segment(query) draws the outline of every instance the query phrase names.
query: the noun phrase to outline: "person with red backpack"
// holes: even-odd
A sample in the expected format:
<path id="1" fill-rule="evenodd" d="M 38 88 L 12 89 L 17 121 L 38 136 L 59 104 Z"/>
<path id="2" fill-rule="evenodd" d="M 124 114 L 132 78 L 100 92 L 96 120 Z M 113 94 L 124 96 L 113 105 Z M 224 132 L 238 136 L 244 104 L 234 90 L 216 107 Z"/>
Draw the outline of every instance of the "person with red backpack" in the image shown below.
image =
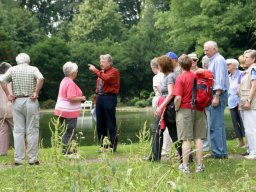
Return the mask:
<path id="1" fill-rule="evenodd" d="M 196 153 L 196 159 L 197 165 L 196 172 L 203 172 L 205 168 L 202 161 L 203 159 L 203 146 L 202 139 L 206 138 L 205 119 L 204 107 L 198 107 L 191 104 L 193 92 L 194 83 L 197 75 L 190 70 L 192 65 L 192 59 L 187 55 L 183 55 L 179 57 L 179 63 L 183 71 L 181 75 L 177 77 L 176 82 L 174 87 L 173 96 L 175 96 L 174 104 L 175 104 L 178 139 L 182 141 L 182 154 L 183 154 L 182 158 L 183 162 L 179 166 L 179 170 L 187 174 L 190 173 L 189 164 L 189 157 L 191 150 L 191 142 L 193 139 L 195 143 Z M 194 104 L 197 104 L 196 100 Z"/>

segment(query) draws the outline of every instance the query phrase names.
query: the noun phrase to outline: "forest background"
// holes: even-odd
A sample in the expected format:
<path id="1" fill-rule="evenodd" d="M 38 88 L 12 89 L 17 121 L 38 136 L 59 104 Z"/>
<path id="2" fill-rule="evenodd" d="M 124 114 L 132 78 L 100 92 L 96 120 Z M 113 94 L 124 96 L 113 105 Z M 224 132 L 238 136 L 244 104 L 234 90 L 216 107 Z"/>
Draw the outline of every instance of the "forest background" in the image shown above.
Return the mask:
<path id="1" fill-rule="evenodd" d="M 40 95 L 40 99 L 44 108 L 52 108 L 57 98 L 59 84 L 63 76 L 62 67 L 65 62 L 70 61 L 76 62 L 80 68 L 76 81 L 88 99 L 91 99 L 95 89 L 96 76 L 90 73 L 86 64 L 91 63 L 99 67 L 99 55 L 108 53 L 113 56 L 114 66 L 120 70 L 121 76 L 121 88 L 119 96 L 119 102 L 128 105 L 134 105 L 143 107 L 150 104 L 152 95 L 152 80 L 153 74 L 150 67 L 150 60 L 155 57 L 172 51 L 178 54 L 196 52 L 201 59 L 203 55 L 203 43 L 208 40 L 213 40 L 218 43 L 221 54 L 226 58 L 237 58 L 247 49 L 256 49 L 256 0 L 251 0 L 0 0 L 0 62 L 6 61 L 15 66 L 15 58 L 19 52 L 25 52 L 29 54 L 33 65 L 38 67 L 45 78 L 45 83 Z"/>

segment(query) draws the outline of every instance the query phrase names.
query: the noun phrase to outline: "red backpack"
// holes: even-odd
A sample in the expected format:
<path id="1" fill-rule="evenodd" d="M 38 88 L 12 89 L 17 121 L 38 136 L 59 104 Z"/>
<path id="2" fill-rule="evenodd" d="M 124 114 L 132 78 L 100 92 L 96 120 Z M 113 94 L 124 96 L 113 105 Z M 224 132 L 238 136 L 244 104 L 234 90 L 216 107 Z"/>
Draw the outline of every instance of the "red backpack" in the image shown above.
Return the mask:
<path id="1" fill-rule="evenodd" d="M 214 82 L 212 72 L 208 70 L 201 70 L 203 71 L 198 71 L 196 74 L 196 79 L 195 77 L 194 82 L 192 94 L 192 99 L 191 103 L 193 109 L 195 107 L 200 108 L 204 108 L 210 105 L 211 104 L 212 96 L 212 89 Z"/>

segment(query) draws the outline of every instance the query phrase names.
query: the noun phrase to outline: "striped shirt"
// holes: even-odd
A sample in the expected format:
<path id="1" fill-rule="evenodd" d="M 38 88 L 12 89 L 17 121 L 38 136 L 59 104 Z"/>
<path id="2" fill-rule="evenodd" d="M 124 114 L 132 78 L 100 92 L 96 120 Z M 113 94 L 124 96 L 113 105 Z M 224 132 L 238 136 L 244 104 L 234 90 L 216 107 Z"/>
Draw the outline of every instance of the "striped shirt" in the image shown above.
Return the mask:
<path id="1" fill-rule="evenodd" d="M 40 72 L 37 67 L 31 66 L 28 64 L 20 64 L 10 68 L 0 79 L 0 82 L 7 83 L 12 82 L 12 87 L 13 95 L 17 97 L 22 96 L 31 96 L 35 90 L 38 78 L 39 79 L 43 79 L 43 75 Z"/>

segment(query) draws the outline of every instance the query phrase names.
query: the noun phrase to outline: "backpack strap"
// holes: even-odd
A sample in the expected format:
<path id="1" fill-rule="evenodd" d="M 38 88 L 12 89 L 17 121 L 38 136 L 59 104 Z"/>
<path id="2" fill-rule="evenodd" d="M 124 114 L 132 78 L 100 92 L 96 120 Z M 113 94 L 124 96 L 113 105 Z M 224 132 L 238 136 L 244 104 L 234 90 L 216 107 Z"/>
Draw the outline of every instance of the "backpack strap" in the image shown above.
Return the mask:
<path id="1" fill-rule="evenodd" d="M 197 93 L 196 95 L 197 89 L 197 80 L 195 77 L 194 80 L 192 92 L 192 96 L 191 105 L 192 109 L 195 107 L 196 103 L 196 97 Z"/>

